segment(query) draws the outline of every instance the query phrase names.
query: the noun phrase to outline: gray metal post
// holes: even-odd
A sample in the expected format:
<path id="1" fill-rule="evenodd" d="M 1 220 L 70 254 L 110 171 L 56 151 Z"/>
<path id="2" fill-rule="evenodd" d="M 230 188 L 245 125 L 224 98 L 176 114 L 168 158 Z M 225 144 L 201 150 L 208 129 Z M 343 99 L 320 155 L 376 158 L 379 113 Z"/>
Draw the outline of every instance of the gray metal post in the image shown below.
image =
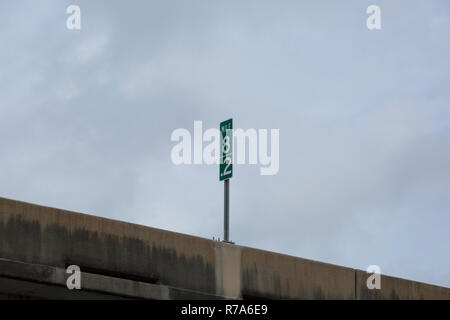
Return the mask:
<path id="1" fill-rule="evenodd" d="M 229 183 L 230 179 L 226 179 L 225 181 L 224 179 L 224 241 L 229 242 Z"/>

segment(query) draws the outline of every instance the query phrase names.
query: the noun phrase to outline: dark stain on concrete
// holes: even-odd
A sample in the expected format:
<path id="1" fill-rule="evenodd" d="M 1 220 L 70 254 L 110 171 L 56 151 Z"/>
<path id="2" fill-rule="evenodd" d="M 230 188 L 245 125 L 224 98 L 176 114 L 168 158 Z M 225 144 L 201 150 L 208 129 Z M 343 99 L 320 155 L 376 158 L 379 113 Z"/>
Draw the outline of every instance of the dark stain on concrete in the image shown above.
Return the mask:
<path id="1" fill-rule="evenodd" d="M 324 300 L 325 298 L 325 296 L 321 288 L 317 287 L 314 289 L 313 298 L 315 300 Z"/>
<path id="2" fill-rule="evenodd" d="M 0 222 L 0 257 L 25 262 L 43 264 L 64 268 L 71 264 L 78 264 L 83 272 L 83 268 L 108 275 L 126 275 L 167 285 L 215 294 L 216 290 L 215 285 L 215 269 L 210 263 L 206 263 L 200 254 L 188 259 L 184 254 L 178 254 L 175 249 L 159 246 L 155 244 L 150 245 L 140 239 L 106 234 L 102 237 L 96 232 L 80 229 L 70 232 L 64 227 L 54 224 L 50 224 L 41 231 L 40 222 L 24 220 L 19 216 L 13 216 L 6 223 Z"/>
<path id="3" fill-rule="evenodd" d="M 360 300 L 378 300 L 382 299 L 381 290 L 375 289 L 371 289 L 373 290 L 368 289 L 366 285 L 362 284 L 361 284 L 358 291 Z"/>
<path id="4" fill-rule="evenodd" d="M 392 289 L 391 291 L 390 298 L 388 299 L 395 300 L 400 300 L 400 298 L 396 292 L 395 289 Z"/>
<path id="5" fill-rule="evenodd" d="M 15 218 L 9 220 L 6 224 L 1 222 L 0 223 L 0 248 L 1 252 L 0 257 L 14 257 L 14 259 L 22 261 L 27 258 L 32 262 L 38 262 L 41 250 L 41 235 L 38 231 L 40 227 L 38 222 L 25 223 L 21 218 Z M 27 251 L 23 249 L 27 247 Z M 28 235 L 30 236 L 23 236 Z"/>
<path id="6" fill-rule="evenodd" d="M 248 299 L 289 299 L 289 297 L 282 294 L 281 278 L 279 274 L 275 273 L 269 275 L 262 272 L 257 267 L 255 262 L 252 267 L 244 269 L 241 274 L 242 276 L 242 296 Z M 266 284 L 271 282 L 272 286 L 265 286 L 265 292 L 260 291 L 258 286 L 261 282 Z"/>

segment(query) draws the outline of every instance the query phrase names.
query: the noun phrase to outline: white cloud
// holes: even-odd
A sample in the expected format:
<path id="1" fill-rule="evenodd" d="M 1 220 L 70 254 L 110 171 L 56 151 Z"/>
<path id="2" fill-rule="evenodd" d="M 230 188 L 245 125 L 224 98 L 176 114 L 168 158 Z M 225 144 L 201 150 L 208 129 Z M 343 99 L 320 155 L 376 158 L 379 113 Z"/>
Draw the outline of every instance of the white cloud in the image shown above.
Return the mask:
<path id="1" fill-rule="evenodd" d="M 64 54 L 62 61 L 69 64 L 80 64 L 93 63 L 98 59 L 105 53 L 108 48 L 109 42 L 109 37 L 104 34 L 90 35 L 90 34 L 85 37 L 66 37 L 69 44 L 69 47 Z"/>

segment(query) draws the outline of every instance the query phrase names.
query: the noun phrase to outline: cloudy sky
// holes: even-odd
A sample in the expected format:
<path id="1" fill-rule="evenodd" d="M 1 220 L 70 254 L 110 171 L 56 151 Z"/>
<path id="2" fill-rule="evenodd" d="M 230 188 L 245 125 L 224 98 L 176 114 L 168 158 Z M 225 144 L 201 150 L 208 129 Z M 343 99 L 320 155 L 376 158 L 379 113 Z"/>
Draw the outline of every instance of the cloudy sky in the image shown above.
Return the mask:
<path id="1" fill-rule="evenodd" d="M 298 1 L 198 1 L 116 1 L 90 0 L 5 1 L 0 3 L 0 196 L 211 238 L 223 236 L 223 183 L 218 181 L 218 165 L 174 165 L 171 160 L 171 133 L 178 128 L 193 130 L 193 120 L 202 120 L 204 128 L 217 128 L 220 121 L 233 117 L 235 128 L 280 128 L 280 170 L 276 176 L 259 176 L 259 165 L 236 165 L 231 183 L 231 241 L 244 245 L 365 270 L 370 264 L 380 265 L 382 273 L 450 287 L 450 4 L 449 0 L 409 1 Z M 366 8 L 371 4 L 380 5 L 382 29 L 369 31 L 366 26 Z M 81 30 L 68 30 L 66 9 L 71 3 L 81 6 Z"/>

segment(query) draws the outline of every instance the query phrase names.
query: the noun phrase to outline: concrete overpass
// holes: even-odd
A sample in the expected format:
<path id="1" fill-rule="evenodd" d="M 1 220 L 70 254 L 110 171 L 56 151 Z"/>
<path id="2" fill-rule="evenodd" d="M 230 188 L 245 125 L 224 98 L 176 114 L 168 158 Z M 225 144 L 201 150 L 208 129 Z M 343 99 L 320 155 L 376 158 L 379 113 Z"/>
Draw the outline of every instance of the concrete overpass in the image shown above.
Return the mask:
<path id="1" fill-rule="evenodd" d="M 450 299 L 450 289 L 382 275 L 380 290 L 369 290 L 366 285 L 368 274 L 364 271 L 304 259 L 300 258 L 153 228 L 109 219 L 0 198 L 0 299 L 126 299 L 130 298 L 147 299 L 384 299 Z M 81 269 L 81 290 L 70 290 L 65 286 L 68 275 L 65 268 L 70 265 L 78 265 Z"/>

